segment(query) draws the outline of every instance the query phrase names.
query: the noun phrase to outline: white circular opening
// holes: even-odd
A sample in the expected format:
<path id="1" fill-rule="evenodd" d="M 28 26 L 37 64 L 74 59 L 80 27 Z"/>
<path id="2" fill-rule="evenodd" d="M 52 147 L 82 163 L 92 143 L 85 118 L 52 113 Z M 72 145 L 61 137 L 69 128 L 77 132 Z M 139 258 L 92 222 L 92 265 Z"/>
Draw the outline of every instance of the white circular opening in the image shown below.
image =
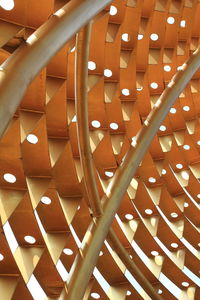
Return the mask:
<path id="1" fill-rule="evenodd" d="M 183 109 L 184 111 L 188 112 L 190 109 L 190 107 L 188 106 L 184 106 Z"/>
<path id="2" fill-rule="evenodd" d="M 122 40 L 126 42 L 127 42 L 131 39 L 130 38 L 128 33 L 123 33 L 122 36 Z"/>
<path id="3" fill-rule="evenodd" d="M 164 66 L 164 71 L 169 72 L 171 71 L 171 66 L 167 65 Z"/>
<path id="4" fill-rule="evenodd" d="M 142 40 L 144 36 L 143 34 L 138 34 L 137 38 L 139 39 L 137 40 Z"/>
<path id="5" fill-rule="evenodd" d="M 91 293 L 91 297 L 95 299 L 100 299 L 100 295 L 97 293 Z"/>
<path id="6" fill-rule="evenodd" d="M 125 89 L 121 89 L 123 90 L 121 91 L 123 95 L 128 96 L 130 95 L 130 93 L 129 89 L 123 88 Z"/>
<path id="7" fill-rule="evenodd" d="M 185 150 L 189 150 L 190 148 L 190 146 L 188 145 L 183 145 L 183 149 Z"/>
<path id="8" fill-rule="evenodd" d="M 161 175 L 165 175 L 167 173 L 165 169 L 162 169 L 161 173 L 163 174 Z"/>
<path id="9" fill-rule="evenodd" d="M 32 244 L 33 244 L 37 241 L 36 240 L 33 236 L 25 236 L 24 239 L 27 243 Z"/>
<path id="10" fill-rule="evenodd" d="M 186 26 L 186 21 L 185 20 L 181 20 L 180 25 L 180 27 L 185 28 Z"/>
<path id="11" fill-rule="evenodd" d="M 176 109 L 172 107 L 170 110 L 171 115 L 172 114 L 175 114 L 176 113 Z"/>
<path id="12" fill-rule="evenodd" d="M 1 262 L 4 258 L 4 257 L 0 252 L 0 260 Z"/>
<path id="13" fill-rule="evenodd" d="M 126 295 L 129 296 L 132 294 L 131 291 L 127 290 Z"/>
<path id="14" fill-rule="evenodd" d="M 106 176 L 111 178 L 112 176 L 113 178 L 114 173 L 109 171 L 105 171 L 105 174 Z"/>
<path id="15" fill-rule="evenodd" d="M 143 89 L 143 87 L 137 87 L 136 90 L 138 91 L 142 91 Z"/>
<path id="16" fill-rule="evenodd" d="M 105 69 L 104 72 L 104 76 L 107 77 L 111 77 L 112 75 L 112 71 L 109 69 Z"/>
<path id="17" fill-rule="evenodd" d="M 153 41 L 154 41 L 158 40 L 159 36 L 157 35 L 159 34 L 153 33 L 150 35 L 150 39 Z"/>
<path id="18" fill-rule="evenodd" d="M 131 214 L 126 214 L 125 217 L 127 220 L 132 220 L 133 219 L 133 215 Z"/>
<path id="19" fill-rule="evenodd" d="M 92 61 L 88 61 L 88 69 L 91 70 L 95 70 L 96 68 L 96 63 Z"/>
<path id="20" fill-rule="evenodd" d="M 45 196 L 44 195 L 41 199 L 41 201 L 42 203 L 47 205 L 51 204 L 51 199 L 49 197 Z"/>
<path id="21" fill-rule="evenodd" d="M 172 213 L 171 214 L 172 219 L 173 218 L 177 218 L 178 216 L 178 214 L 174 212 Z"/>
<path id="22" fill-rule="evenodd" d="M 110 128 L 114 130 L 117 130 L 119 126 L 118 125 L 117 123 L 110 123 Z"/>
<path id="23" fill-rule="evenodd" d="M 189 286 L 189 283 L 185 281 L 181 283 L 182 286 L 187 287 Z"/>
<path id="24" fill-rule="evenodd" d="M 145 212 L 147 215 L 150 215 L 154 212 L 150 209 L 146 209 Z"/>
<path id="25" fill-rule="evenodd" d="M 117 8 L 115 6 L 111 5 L 110 7 L 110 11 L 109 12 L 111 16 L 112 14 L 112 16 L 117 14 Z"/>
<path id="26" fill-rule="evenodd" d="M 164 292 L 160 289 L 158 289 L 157 293 L 160 294 L 162 294 Z"/>
<path id="27" fill-rule="evenodd" d="M 158 88 L 158 84 L 156 82 L 152 82 L 150 85 L 152 89 L 157 89 Z"/>
<path id="28" fill-rule="evenodd" d="M 183 167 L 183 165 L 179 163 L 177 164 L 176 165 L 177 170 L 178 169 L 182 169 Z"/>
<path id="29" fill-rule="evenodd" d="M 103 251 L 100 251 L 99 256 L 102 256 L 103 255 Z"/>
<path id="30" fill-rule="evenodd" d="M 200 140 L 198 140 L 197 143 L 197 145 L 200 145 Z"/>
<path id="31" fill-rule="evenodd" d="M 159 127 L 159 130 L 164 132 L 165 130 L 166 132 L 166 126 L 162 125 Z"/>
<path id="32" fill-rule="evenodd" d="M 13 174 L 7 173 L 6 172 L 3 176 L 4 180 L 10 183 L 15 183 L 16 182 L 16 178 Z"/>
<path id="33" fill-rule="evenodd" d="M 157 251 L 151 251 L 151 254 L 154 256 L 158 256 L 159 254 L 159 252 Z"/>
<path id="34" fill-rule="evenodd" d="M 174 24 L 175 20 L 174 17 L 168 17 L 167 19 L 167 23 L 170 24 Z"/>
<path id="35" fill-rule="evenodd" d="M 178 248 L 178 244 L 176 243 L 171 243 L 171 247 L 174 248 Z"/>
<path id="36" fill-rule="evenodd" d="M 98 128 L 102 125 L 101 124 L 98 120 L 93 120 L 91 123 L 91 124 L 94 128 Z"/>
<path id="37" fill-rule="evenodd" d="M 14 8 L 14 4 L 15 5 L 13 0 L 0 0 L 0 5 L 3 9 L 8 10 L 8 11 L 13 9 Z"/>
<path id="38" fill-rule="evenodd" d="M 38 143 L 38 137 L 37 136 L 33 134 L 29 134 L 26 139 L 27 139 L 28 142 L 32 144 L 34 144 Z"/>
<path id="39" fill-rule="evenodd" d="M 197 194 L 197 198 L 200 199 L 200 194 Z"/>
<path id="40" fill-rule="evenodd" d="M 185 208 L 189 207 L 189 203 L 185 202 L 184 201 L 184 206 Z"/>
<path id="41" fill-rule="evenodd" d="M 148 181 L 151 183 L 155 183 L 156 181 L 157 180 L 153 177 L 149 177 Z"/>
<path id="42" fill-rule="evenodd" d="M 189 180 L 189 173 L 186 171 L 181 171 L 181 175 L 183 179 L 188 180 Z"/>
<path id="43" fill-rule="evenodd" d="M 65 248 L 64 250 L 63 248 L 63 253 L 70 256 L 74 253 L 73 252 L 70 248 Z"/>

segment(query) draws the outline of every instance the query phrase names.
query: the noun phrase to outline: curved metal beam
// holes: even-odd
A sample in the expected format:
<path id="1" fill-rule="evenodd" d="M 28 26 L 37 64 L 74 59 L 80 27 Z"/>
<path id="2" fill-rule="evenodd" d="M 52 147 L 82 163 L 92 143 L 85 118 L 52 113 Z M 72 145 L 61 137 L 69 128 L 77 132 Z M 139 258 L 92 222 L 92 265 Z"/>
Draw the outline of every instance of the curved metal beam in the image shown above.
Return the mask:
<path id="1" fill-rule="evenodd" d="M 106 6 L 112 2 L 111 0 L 70 0 L 64 7 L 59 10 L 46 22 L 29 37 L 11 56 L 6 62 L 1 65 L 0 74 L 0 138 L 7 127 L 9 122 L 12 118 L 28 86 L 35 77 L 48 62 L 64 45 L 77 32 L 95 16 L 99 12 Z"/>
<path id="2" fill-rule="evenodd" d="M 82 295 L 83 295 L 98 258 L 99 252 L 104 241 L 105 240 L 114 217 L 120 204 L 122 198 L 128 187 L 133 176 L 137 169 L 137 168 L 149 146 L 160 125 L 166 116 L 170 108 L 186 85 L 200 66 L 200 47 L 193 54 L 172 79 L 170 83 L 158 100 L 153 109 L 147 118 L 143 126 L 136 137 L 136 141 L 133 147 L 132 146 L 123 161 L 123 162 L 116 172 L 110 185 L 108 195 L 103 197 L 103 203 L 106 202 L 103 215 L 96 219 L 96 226 L 94 226 L 85 234 L 89 236 L 87 249 L 83 252 L 84 259 L 78 259 L 73 266 L 73 273 L 70 281 L 71 283 L 69 293 L 67 299 L 70 300 L 81 300 Z"/>
<path id="3" fill-rule="evenodd" d="M 97 217 L 103 214 L 103 210 L 101 204 L 95 178 L 95 174 L 92 155 L 90 146 L 89 137 L 88 110 L 88 70 L 89 50 L 89 46 L 91 30 L 91 22 L 86 26 L 85 26 L 81 32 L 77 34 L 76 53 L 76 68 L 75 77 L 76 95 L 75 99 L 77 120 L 77 127 L 80 158 L 84 176 L 83 178 L 89 201 L 93 215 Z M 131 259 L 129 255 L 111 227 L 108 234 L 108 240 L 119 257 L 126 266 L 142 287 L 152 299 L 158 300 L 162 299 L 136 265 Z M 78 299 L 76 294 L 73 299 Z M 76 279 L 76 275 L 72 276 Z M 79 296 L 80 292 L 78 292 Z"/>

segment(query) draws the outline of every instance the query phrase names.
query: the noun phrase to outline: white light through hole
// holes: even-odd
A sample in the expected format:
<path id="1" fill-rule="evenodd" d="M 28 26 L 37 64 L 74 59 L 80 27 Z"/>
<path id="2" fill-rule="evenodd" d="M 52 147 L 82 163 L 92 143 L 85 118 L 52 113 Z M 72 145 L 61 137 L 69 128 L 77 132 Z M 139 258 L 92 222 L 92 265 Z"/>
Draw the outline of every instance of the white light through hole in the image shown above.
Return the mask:
<path id="1" fill-rule="evenodd" d="M 165 175 L 167 173 L 165 169 L 162 169 L 162 173 L 161 171 L 162 175 Z"/>
<path id="2" fill-rule="evenodd" d="M 118 128 L 118 124 L 116 123 L 110 123 L 110 128 L 114 130 L 117 130 Z"/>
<path id="3" fill-rule="evenodd" d="M 96 68 L 96 63 L 92 61 L 89 61 L 88 64 L 88 69 L 91 70 L 95 70 Z"/>
<path id="4" fill-rule="evenodd" d="M 186 27 L 186 21 L 185 20 L 181 20 L 180 24 L 180 28 L 181 26 L 182 28 Z"/>
<path id="5" fill-rule="evenodd" d="M 51 203 L 51 199 L 49 197 L 45 196 L 44 195 L 41 199 L 41 201 L 43 204 L 50 205 Z"/>
<path id="6" fill-rule="evenodd" d="M 170 110 L 171 115 L 172 114 L 175 114 L 176 113 L 176 109 L 172 107 Z"/>
<path id="7" fill-rule="evenodd" d="M 91 124 L 94 128 L 98 128 L 102 125 L 101 124 L 98 120 L 93 120 L 91 123 Z"/>
<path id="8" fill-rule="evenodd" d="M 1 262 L 4 258 L 4 257 L 0 252 L 0 260 Z"/>
<path id="9" fill-rule="evenodd" d="M 189 204 L 186 202 L 184 202 L 184 206 L 185 208 L 189 207 Z"/>
<path id="10" fill-rule="evenodd" d="M 111 5 L 110 7 L 110 11 L 109 12 L 111 16 L 112 14 L 112 16 L 117 14 L 117 8 L 115 6 Z"/>
<path id="11" fill-rule="evenodd" d="M 189 285 L 189 283 L 187 282 L 182 282 L 181 285 L 185 287 L 188 287 Z"/>
<path id="12" fill-rule="evenodd" d="M 112 75 L 112 71 L 109 69 L 105 69 L 104 72 L 104 76 L 107 77 L 111 77 Z"/>
<path id="13" fill-rule="evenodd" d="M 158 88 L 158 84 L 156 82 L 152 82 L 150 85 L 152 89 L 157 89 Z"/>
<path id="14" fill-rule="evenodd" d="M 122 40 L 126 42 L 130 41 L 129 40 L 129 34 L 127 33 L 123 33 L 122 36 Z"/>
<path id="15" fill-rule="evenodd" d="M 151 254 L 154 256 L 158 256 L 160 254 L 156 251 L 151 251 Z"/>
<path id="16" fill-rule="evenodd" d="M 131 295 L 131 291 L 127 290 L 126 295 L 129 296 Z"/>
<path id="17" fill-rule="evenodd" d="M 32 144 L 34 144 L 38 143 L 38 137 L 37 136 L 33 134 L 29 134 L 27 137 L 27 141 Z"/>
<path id="18" fill-rule="evenodd" d="M 143 34 L 138 34 L 138 38 L 137 36 L 138 40 L 142 40 L 144 36 Z"/>
<path id="19" fill-rule="evenodd" d="M 181 171 L 181 175 L 183 179 L 188 180 L 189 180 L 189 173 L 186 171 Z"/>
<path id="20" fill-rule="evenodd" d="M 168 17 L 167 19 L 167 23 L 170 24 L 174 24 L 175 20 L 174 17 Z"/>
<path id="21" fill-rule="evenodd" d="M 160 294 L 162 294 L 164 292 L 160 289 L 158 289 L 157 293 Z"/>
<path id="22" fill-rule="evenodd" d="M 183 109 L 184 111 L 188 112 L 190 109 L 190 107 L 188 106 L 184 106 Z"/>
<path id="23" fill-rule="evenodd" d="M 164 71 L 169 72 L 171 71 L 171 67 L 169 65 L 165 65 L 164 67 Z"/>
<path id="24" fill-rule="evenodd" d="M 25 236 L 24 239 L 27 243 L 32 244 L 33 244 L 37 241 L 36 240 L 34 237 L 30 236 Z"/>
<path id="25" fill-rule="evenodd" d="M 155 183 L 156 181 L 157 180 L 153 177 L 149 177 L 148 181 L 151 183 Z"/>
<path id="26" fill-rule="evenodd" d="M 159 36 L 158 38 L 158 34 L 154 33 L 153 32 L 150 36 L 150 38 L 153 42 L 154 41 L 158 40 Z"/>
<path id="27" fill-rule="evenodd" d="M 103 256 L 103 251 L 100 251 L 99 256 Z"/>
<path id="28" fill-rule="evenodd" d="M 200 140 L 198 140 L 197 142 L 197 146 L 198 144 L 200 147 Z"/>
<path id="29" fill-rule="evenodd" d="M 171 243 L 171 247 L 174 248 L 178 248 L 178 244 L 176 243 Z"/>
<path id="30" fill-rule="evenodd" d="M 172 213 L 171 214 L 172 219 L 173 218 L 177 218 L 178 216 L 178 214 L 174 212 Z"/>
<path id="31" fill-rule="evenodd" d="M 105 174 L 106 176 L 111 178 L 112 176 L 113 178 L 114 173 L 109 171 L 105 171 Z"/>
<path id="32" fill-rule="evenodd" d="M 127 88 L 123 89 L 122 90 L 122 94 L 126 96 L 129 96 L 130 94 L 130 93 L 129 89 L 125 89 Z"/>
<path id="33" fill-rule="evenodd" d="M 177 170 L 178 169 L 182 169 L 183 167 L 183 165 L 179 163 L 177 164 L 176 165 Z"/>
<path id="34" fill-rule="evenodd" d="M 131 214 L 126 214 L 125 217 L 127 220 L 132 220 L 133 219 L 133 215 Z"/>
<path id="35" fill-rule="evenodd" d="M 4 180 L 10 183 L 15 183 L 16 182 L 16 178 L 13 174 L 7 173 L 6 172 L 3 176 Z"/>
<path id="36" fill-rule="evenodd" d="M 145 212 L 147 215 L 150 215 L 154 212 L 150 209 L 146 209 Z"/>
<path id="37" fill-rule="evenodd" d="M 162 125 L 159 127 L 160 132 L 161 131 L 166 131 L 166 126 Z"/>
<path id="38" fill-rule="evenodd" d="M 100 299 L 100 295 L 97 293 L 93 293 L 95 292 L 91 293 L 91 297 L 95 299 Z"/>
<path id="39" fill-rule="evenodd" d="M 0 5 L 3 9 L 8 10 L 8 11 L 13 9 L 14 8 L 14 4 L 15 5 L 13 0 L 0 0 Z"/>
<path id="40" fill-rule="evenodd" d="M 63 248 L 63 253 L 70 256 L 71 254 L 72 256 L 73 252 L 71 249 L 67 248 L 65 248 L 64 250 Z"/>

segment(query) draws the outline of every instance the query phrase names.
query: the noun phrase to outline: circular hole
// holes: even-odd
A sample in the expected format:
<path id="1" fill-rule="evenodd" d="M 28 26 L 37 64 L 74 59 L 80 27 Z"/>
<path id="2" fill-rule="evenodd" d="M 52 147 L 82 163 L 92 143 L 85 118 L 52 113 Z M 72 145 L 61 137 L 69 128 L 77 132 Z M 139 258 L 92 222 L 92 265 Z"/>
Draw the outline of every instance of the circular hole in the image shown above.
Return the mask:
<path id="1" fill-rule="evenodd" d="M 184 206 L 185 208 L 189 207 L 189 203 L 185 202 L 184 201 Z"/>
<path id="2" fill-rule="evenodd" d="M 200 199 L 200 194 L 197 194 L 197 198 Z"/>
<path id="3" fill-rule="evenodd" d="M 159 254 L 159 252 L 157 251 L 151 251 L 151 254 L 154 256 L 158 256 Z"/>
<path id="4" fill-rule="evenodd" d="M 151 183 L 155 183 L 156 181 L 157 180 L 153 177 L 149 177 L 148 181 Z"/>
<path id="5" fill-rule="evenodd" d="M 162 294 L 164 292 L 160 289 L 158 289 L 157 293 L 160 294 Z"/>
<path id="6" fill-rule="evenodd" d="M 110 123 L 110 128 L 114 130 L 117 130 L 119 126 L 118 125 L 117 123 Z"/>
<path id="7" fill-rule="evenodd" d="M 165 175 L 167 173 L 165 169 L 162 169 L 161 173 L 163 174 L 161 175 Z"/>
<path id="8" fill-rule="evenodd" d="M 197 143 L 197 145 L 200 145 L 200 140 L 198 140 Z"/>
<path id="9" fill-rule="evenodd" d="M 106 176 L 111 178 L 112 176 L 113 178 L 114 173 L 109 171 L 105 171 L 105 174 Z"/>
<path id="10" fill-rule="evenodd" d="M 130 255 L 128 256 L 132 259 L 133 258 L 132 255 Z"/>
<path id="11" fill-rule="evenodd" d="M 176 165 L 177 170 L 178 169 L 182 169 L 183 167 L 183 165 L 179 163 L 177 164 Z"/>
<path id="12" fill-rule="evenodd" d="M 190 107 L 188 106 L 184 106 L 183 109 L 184 111 L 188 112 L 190 109 Z"/>
<path id="13" fill-rule="evenodd" d="M 15 183 L 16 182 L 16 178 L 13 174 L 7 173 L 6 172 L 3 176 L 4 180 L 10 183 Z"/>
<path id="14" fill-rule="evenodd" d="M 165 65 L 164 67 L 164 71 L 169 72 L 171 71 L 171 67 L 169 65 Z"/>
<path id="15" fill-rule="evenodd" d="M 100 295 L 97 293 L 91 293 L 91 297 L 95 299 L 100 299 Z"/>
<path id="16" fill-rule="evenodd" d="M 13 9 L 14 8 L 14 4 L 15 5 L 13 0 L 0 0 L 0 5 L 3 9 L 8 10 L 8 11 Z"/>
<path id="17" fill-rule="evenodd" d="M 27 243 L 32 244 L 33 244 L 37 241 L 36 240 L 33 236 L 25 236 L 24 239 Z"/>
<path id="18" fill-rule="evenodd" d="M 159 127 L 159 130 L 164 132 L 165 130 L 166 132 L 166 126 L 162 125 Z"/>
<path id="19" fill-rule="evenodd" d="M 143 34 L 138 34 L 137 38 L 138 40 L 142 40 L 144 36 Z"/>
<path id="20" fill-rule="evenodd" d="M 100 251 L 99 256 L 102 256 L 103 255 L 103 251 Z"/>
<path id="21" fill-rule="evenodd" d="M 183 66 L 178 66 L 177 69 L 177 71 L 183 70 Z"/>
<path id="22" fill-rule="evenodd" d="M 158 40 L 159 36 L 157 35 L 159 34 L 153 33 L 150 35 L 150 39 L 153 41 L 154 41 Z"/>
<path id="23" fill-rule="evenodd" d="M 167 23 L 170 24 L 174 24 L 175 20 L 174 17 L 168 17 L 167 19 Z"/>
<path id="24" fill-rule="evenodd" d="M 176 113 L 176 109 L 172 107 L 170 110 L 171 115 L 172 114 L 175 114 Z"/>
<path id="25" fill-rule="evenodd" d="M 130 38 L 128 33 L 123 33 L 122 36 L 122 40 L 126 42 L 127 42 L 131 39 Z"/>
<path id="26" fill-rule="evenodd" d="M 189 287 L 189 283 L 185 281 L 180 284 L 185 287 Z"/>
<path id="27" fill-rule="evenodd" d="M 89 61 L 88 64 L 88 69 L 91 70 L 95 70 L 96 68 L 96 63 L 92 61 Z"/>
<path id="28" fill-rule="evenodd" d="M 117 14 L 117 8 L 115 6 L 111 5 L 110 7 L 110 11 L 109 12 L 111 16 L 112 14 L 112 16 Z"/>
<path id="29" fill-rule="evenodd" d="M 158 84 L 156 82 L 152 82 L 150 85 L 152 89 L 157 89 L 158 88 Z"/>
<path id="30" fill-rule="evenodd" d="M 143 89 L 143 87 L 137 87 L 136 90 L 138 91 L 142 91 Z"/>
<path id="31" fill-rule="evenodd" d="M 44 195 L 41 199 L 41 201 L 42 203 L 47 205 L 51 204 L 51 199 L 49 197 L 45 196 Z"/>
<path id="32" fill-rule="evenodd" d="M 145 212 L 147 215 L 150 215 L 154 212 L 150 209 L 146 209 Z"/>
<path id="33" fill-rule="evenodd" d="M 0 260 L 1 262 L 4 258 L 4 257 L 0 252 Z"/>
<path id="34" fill-rule="evenodd" d="M 132 294 L 131 291 L 127 290 L 126 295 L 129 296 Z"/>
<path id="35" fill-rule="evenodd" d="M 123 91 L 121 91 L 123 95 L 128 96 L 130 95 L 130 93 L 129 89 L 125 89 L 127 88 L 123 89 L 121 90 Z"/>
<path id="36" fill-rule="evenodd" d="M 112 71 L 109 69 L 105 69 L 104 72 L 104 76 L 107 77 L 111 77 L 112 75 Z"/>
<path id="37" fill-rule="evenodd" d="M 180 27 L 185 28 L 186 26 L 186 21 L 185 20 L 181 20 L 180 25 Z"/>
<path id="38" fill-rule="evenodd" d="M 28 142 L 32 144 L 34 144 L 38 143 L 38 137 L 37 136 L 33 134 L 29 134 L 26 139 L 27 139 Z"/>
<path id="39" fill-rule="evenodd" d="M 126 214 L 125 217 L 127 220 L 132 220 L 133 219 L 133 215 L 131 214 Z"/>
<path id="40" fill-rule="evenodd" d="M 101 124 L 98 120 L 93 120 L 91 123 L 91 124 L 94 128 L 98 128 L 102 125 Z"/>
<path id="41" fill-rule="evenodd" d="M 178 244 L 176 243 L 171 243 L 171 247 L 174 248 L 178 248 Z"/>
<path id="42" fill-rule="evenodd" d="M 70 256 L 74 253 L 73 252 L 70 248 L 65 248 L 64 250 L 63 248 L 63 253 Z"/>
<path id="43" fill-rule="evenodd" d="M 174 212 L 172 213 L 171 214 L 172 219 L 173 218 L 177 218 L 178 216 L 178 214 Z"/>
<path id="44" fill-rule="evenodd" d="M 189 150 L 190 148 L 190 146 L 188 145 L 183 145 L 183 149 L 185 150 Z"/>

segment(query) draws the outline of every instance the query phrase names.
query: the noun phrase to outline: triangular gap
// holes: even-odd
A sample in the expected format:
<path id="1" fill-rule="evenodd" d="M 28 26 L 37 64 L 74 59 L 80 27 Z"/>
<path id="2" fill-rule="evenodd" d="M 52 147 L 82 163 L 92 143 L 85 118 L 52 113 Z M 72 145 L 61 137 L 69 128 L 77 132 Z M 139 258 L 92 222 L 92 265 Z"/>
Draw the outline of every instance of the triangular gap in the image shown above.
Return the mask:
<path id="1" fill-rule="evenodd" d="M 49 146 L 49 150 L 51 165 L 53 168 L 60 156 L 63 152 L 68 142 L 66 139 L 59 139 L 49 138 L 48 141 Z"/>
<path id="2" fill-rule="evenodd" d="M 61 233 L 57 232 L 59 233 L 47 233 L 44 237 L 45 242 L 50 254 L 52 259 L 54 263 L 55 264 L 56 264 L 67 242 L 67 241 L 69 234 L 70 233 Z"/>
<path id="3" fill-rule="evenodd" d="M 21 142 L 23 142 L 26 138 L 26 136 L 34 130 L 37 125 L 37 124 L 43 115 L 44 114 L 29 111 L 25 111 L 21 110 L 20 113 L 20 124 Z"/>

